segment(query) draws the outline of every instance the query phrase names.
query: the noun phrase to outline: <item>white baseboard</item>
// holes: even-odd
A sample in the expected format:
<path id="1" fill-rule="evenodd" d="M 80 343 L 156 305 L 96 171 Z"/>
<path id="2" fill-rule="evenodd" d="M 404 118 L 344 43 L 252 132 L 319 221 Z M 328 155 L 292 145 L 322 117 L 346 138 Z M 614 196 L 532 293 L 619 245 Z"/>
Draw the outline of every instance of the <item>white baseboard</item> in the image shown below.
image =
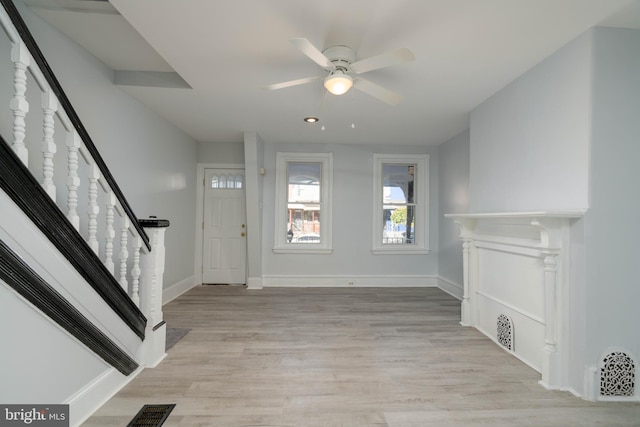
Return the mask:
<path id="1" fill-rule="evenodd" d="M 262 283 L 264 287 L 438 287 L 438 282 L 435 276 L 408 275 L 406 276 L 362 276 L 354 275 L 352 276 L 263 276 Z"/>
<path id="2" fill-rule="evenodd" d="M 437 277 L 438 285 L 437 285 L 440 289 L 461 301 L 462 301 L 464 292 L 463 286 L 455 283 L 447 279 L 442 277 Z"/>
<path id="3" fill-rule="evenodd" d="M 263 279 L 260 277 L 249 277 L 247 280 L 247 288 L 250 289 L 262 289 L 263 287 Z"/>
<path id="4" fill-rule="evenodd" d="M 163 305 L 167 303 L 188 291 L 196 286 L 197 286 L 195 276 L 191 276 L 164 289 L 163 290 Z"/>
<path id="5" fill-rule="evenodd" d="M 79 426 L 119 391 L 123 388 L 139 374 L 144 368 L 140 367 L 130 375 L 126 376 L 117 371 L 114 367 L 107 370 L 68 399 L 64 403 L 69 404 L 70 414 L 70 426 L 74 427 Z"/>

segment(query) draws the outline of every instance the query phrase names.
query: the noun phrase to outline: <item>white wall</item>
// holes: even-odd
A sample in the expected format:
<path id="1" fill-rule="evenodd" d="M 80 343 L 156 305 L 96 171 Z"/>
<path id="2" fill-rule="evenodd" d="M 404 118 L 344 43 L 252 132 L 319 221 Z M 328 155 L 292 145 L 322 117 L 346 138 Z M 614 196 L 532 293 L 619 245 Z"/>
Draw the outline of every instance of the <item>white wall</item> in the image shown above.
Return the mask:
<path id="1" fill-rule="evenodd" d="M 17 1 L 17 6 L 79 116 L 137 216 L 143 218 L 153 215 L 171 220 L 171 226 L 166 233 L 167 261 L 164 279 L 165 287 L 193 276 L 194 236 L 195 226 L 197 143 L 188 136 L 112 84 L 112 71 L 93 56 L 42 20 L 21 3 Z M 58 142 L 58 153 L 65 153 L 64 142 Z M 39 102 L 31 102 L 31 110 L 40 110 Z M 10 135 L 3 128 L 3 134 L 7 139 Z M 8 108 L 6 115 L 11 116 Z M 8 69 L 3 65 L 3 72 Z"/>
<path id="2" fill-rule="evenodd" d="M 588 207 L 588 175 L 590 115 L 591 52 L 589 35 L 585 34 L 567 45 L 510 84 L 472 111 L 470 118 L 471 138 L 470 187 L 470 212 L 499 212 L 545 210 L 582 209 Z"/>
<path id="3" fill-rule="evenodd" d="M 585 218 L 585 230 L 587 250 L 587 320 L 587 355 L 589 363 L 595 363 L 609 347 L 622 347 L 640 358 L 640 335 L 637 328 L 640 323 L 638 272 L 638 238 L 640 234 L 640 200 L 637 189 L 640 178 L 638 163 L 640 154 L 640 31 L 605 28 L 599 28 L 593 31 L 594 58 L 592 147 L 591 162 L 591 207 Z"/>
<path id="4" fill-rule="evenodd" d="M 246 187 L 247 225 L 247 284 L 249 288 L 260 288 L 263 286 L 262 277 L 262 263 L 263 255 L 262 250 L 264 237 L 262 220 L 264 211 L 263 206 L 263 176 L 261 172 L 264 162 L 264 143 L 260 136 L 256 133 L 245 133 L 244 138 L 244 148 Z"/>
<path id="5" fill-rule="evenodd" d="M 459 295 L 462 295 L 463 281 L 462 246 L 459 236 L 460 229 L 452 220 L 443 216 L 448 213 L 464 213 L 468 212 L 469 196 L 469 154 L 470 132 L 467 130 L 439 146 L 439 205 L 440 213 L 438 217 L 439 221 L 439 242 L 438 265 L 438 275 L 450 284 L 458 287 Z"/>
<path id="6" fill-rule="evenodd" d="M 340 277 L 349 276 L 437 276 L 438 230 L 438 164 L 437 147 L 401 146 L 372 146 L 345 144 L 312 144 L 304 145 L 265 143 L 264 158 L 265 175 L 264 180 L 263 227 L 263 275 L 268 277 L 277 276 L 336 276 Z M 273 254 L 274 234 L 275 163 L 277 151 L 286 152 L 333 152 L 334 181 L 333 192 L 333 253 L 329 255 Z M 375 255 L 371 254 L 372 242 L 373 153 L 430 154 L 430 246 L 433 252 L 428 255 Z"/>
<path id="7" fill-rule="evenodd" d="M 2 320 L 0 328 L 3 338 L 3 350 L 0 357 L 0 400 L 5 404 L 18 404 L 43 402 L 56 403 L 65 402 L 92 380 L 111 368 L 107 364 L 45 316 L 35 312 L 30 305 L 9 288 L 5 283 L 0 281 L 0 310 Z M 21 333 L 16 334 L 14 328 L 16 324 L 20 325 Z M 21 349 L 21 351 L 5 351 L 8 349 Z"/>
<path id="8" fill-rule="evenodd" d="M 245 156 L 243 142 L 214 143 L 208 142 L 198 142 L 198 163 L 205 163 L 228 164 L 243 164 Z"/>

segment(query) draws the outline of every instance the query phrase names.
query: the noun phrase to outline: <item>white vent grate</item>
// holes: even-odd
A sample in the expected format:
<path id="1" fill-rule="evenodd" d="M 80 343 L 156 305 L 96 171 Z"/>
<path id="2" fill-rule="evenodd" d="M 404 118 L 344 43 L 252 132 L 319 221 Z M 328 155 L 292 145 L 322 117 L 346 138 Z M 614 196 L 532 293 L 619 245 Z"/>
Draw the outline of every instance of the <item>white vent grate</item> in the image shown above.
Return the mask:
<path id="1" fill-rule="evenodd" d="M 600 388 L 600 395 L 608 397 L 632 397 L 635 393 L 635 364 L 632 358 L 623 352 L 619 351 L 615 351 L 607 355 L 602 362 Z"/>
<path id="2" fill-rule="evenodd" d="M 506 348 L 513 351 L 514 349 L 514 341 L 513 336 L 514 332 L 513 323 L 511 319 L 507 316 L 501 313 L 497 320 L 497 338 L 498 342 Z"/>

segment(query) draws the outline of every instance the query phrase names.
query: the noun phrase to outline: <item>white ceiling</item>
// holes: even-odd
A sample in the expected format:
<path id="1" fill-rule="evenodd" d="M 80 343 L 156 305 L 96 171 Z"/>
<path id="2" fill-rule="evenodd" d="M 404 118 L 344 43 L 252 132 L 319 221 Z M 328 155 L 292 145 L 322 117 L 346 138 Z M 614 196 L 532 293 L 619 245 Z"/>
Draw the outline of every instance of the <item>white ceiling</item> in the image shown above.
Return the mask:
<path id="1" fill-rule="evenodd" d="M 24 0 L 35 12 L 94 54 L 115 71 L 177 72 L 192 89 L 122 85 L 123 89 L 200 142 L 241 142 L 245 131 L 257 131 L 265 141 L 305 143 L 314 142 L 438 145 L 468 128 L 468 112 L 504 86 L 593 25 L 605 25 L 640 29 L 640 0 L 324 0 L 316 2 L 296 0 L 235 0 L 227 2 L 207 0 L 115 0 L 107 1 L 83 0 Z M 305 37 L 320 49 L 339 44 L 353 47 L 361 59 L 404 46 L 415 52 L 416 62 L 366 73 L 365 78 L 403 95 L 400 105 L 393 107 L 354 89 L 341 97 L 325 93 L 321 81 L 275 91 L 264 91 L 264 85 L 326 73 L 287 41 L 294 37 Z M 304 124 L 303 117 L 311 115 L 320 117 L 320 124 Z M 132 74 L 121 72 L 123 82 Z"/>

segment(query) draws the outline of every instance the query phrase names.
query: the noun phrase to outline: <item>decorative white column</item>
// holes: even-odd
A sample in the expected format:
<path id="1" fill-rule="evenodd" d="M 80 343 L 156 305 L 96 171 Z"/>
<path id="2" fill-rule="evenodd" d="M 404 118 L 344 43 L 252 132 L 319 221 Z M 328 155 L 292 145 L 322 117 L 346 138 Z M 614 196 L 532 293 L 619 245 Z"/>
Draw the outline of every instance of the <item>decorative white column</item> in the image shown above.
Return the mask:
<path id="1" fill-rule="evenodd" d="M 140 262 L 141 275 L 140 282 L 140 309 L 147 319 L 147 325 L 145 333 L 145 341 L 143 347 L 143 363 L 148 367 L 154 367 L 165 357 L 166 325 L 163 319 L 162 306 L 163 276 L 165 265 L 165 232 L 170 223 L 166 220 L 151 218 L 138 221 L 144 229 L 150 240 L 151 248 L 150 252 L 142 254 Z"/>
<path id="2" fill-rule="evenodd" d="M 462 238 L 463 242 L 462 246 L 463 250 L 463 298 L 461 306 L 461 324 L 464 326 L 472 326 L 471 317 L 471 310 L 469 294 L 469 290 L 470 282 L 469 278 L 470 268 L 470 253 L 473 242 L 470 238 Z"/>
<path id="3" fill-rule="evenodd" d="M 552 216 L 539 216 L 531 219 L 531 225 L 536 228 L 539 234 L 541 248 L 540 257 L 543 262 L 544 274 L 544 296 L 545 330 L 543 352 L 541 360 L 541 377 L 540 384 L 547 389 L 560 389 L 562 385 L 562 353 L 568 351 L 559 344 L 559 330 L 561 322 L 559 299 L 559 289 L 562 284 L 559 276 L 560 260 L 560 255 L 563 249 L 563 225 L 568 228 L 568 223 L 564 224 L 565 220 Z"/>
<path id="4" fill-rule="evenodd" d="M 561 368 L 558 347 L 558 323 L 557 285 L 558 253 L 546 252 L 544 258 L 545 311 L 545 330 L 544 353 L 542 360 L 541 379 L 540 383 L 546 388 L 551 389 L 556 389 L 560 387 L 560 379 L 559 377 Z"/>
<path id="5" fill-rule="evenodd" d="M 456 218 L 455 222 L 460 228 L 460 237 L 463 242 L 463 300 L 461 306 L 461 324 L 464 326 L 473 326 L 473 320 L 470 293 L 471 279 L 470 275 L 473 271 L 473 241 L 472 237 L 475 220 L 471 219 Z"/>

